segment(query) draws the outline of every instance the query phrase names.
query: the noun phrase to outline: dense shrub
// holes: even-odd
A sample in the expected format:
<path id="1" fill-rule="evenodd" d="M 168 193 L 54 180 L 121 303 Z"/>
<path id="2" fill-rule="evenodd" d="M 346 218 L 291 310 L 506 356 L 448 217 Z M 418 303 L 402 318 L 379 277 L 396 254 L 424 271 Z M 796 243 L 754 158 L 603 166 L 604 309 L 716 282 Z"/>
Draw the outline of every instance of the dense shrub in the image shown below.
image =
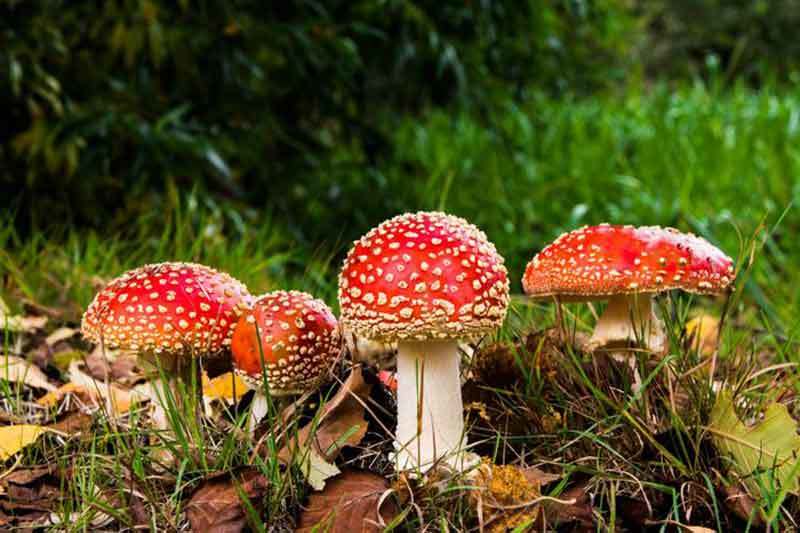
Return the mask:
<path id="1" fill-rule="evenodd" d="M 392 0 L 260 2 L 125 0 L 109 2 L 11 1 L 0 5 L 0 98 L 6 111 L 0 130 L 0 206 L 16 200 L 21 213 L 44 222 L 70 216 L 77 222 L 104 225 L 125 199 L 140 198 L 169 179 L 180 185 L 201 183 L 208 188 L 261 206 L 268 201 L 285 210 L 292 206 L 279 199 L 302 193 L 296 188 L 328 163 L 332 146 L 353 144 L 372 163 L 387 153 L 387 133 L 397 116 L 425 107 L 456 102 L 484 110 L 499 95 L 516 95 L 531 85 L 556 91 L 592 89 L 614 80 L 609 73 L 626 54 L 628 19 L 616 2 L 523 2 L 509 1 L 420 2 Z"/>

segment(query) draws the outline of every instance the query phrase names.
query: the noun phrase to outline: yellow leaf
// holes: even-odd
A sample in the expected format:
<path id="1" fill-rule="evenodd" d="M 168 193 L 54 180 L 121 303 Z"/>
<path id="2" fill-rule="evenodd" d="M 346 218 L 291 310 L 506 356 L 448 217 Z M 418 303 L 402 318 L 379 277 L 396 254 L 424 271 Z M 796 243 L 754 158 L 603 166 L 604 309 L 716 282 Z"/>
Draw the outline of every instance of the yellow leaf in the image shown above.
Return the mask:
<path id="1" fill-rule="evenodd" d="M 121 415 L 129 411 L 132 403 L 147 400 L 146 396 L 134 390 L 130 391 L 122 388 L 116 385 L 96 380 L 81 370 L 79 361 L 74 361 L 70 364 L 68 373 L 71 381 L 77 386 L 85 388 L 92 395 L 103 399 L 110 414 L 117 415 Z"/>
<path id="2" fill-rule="evenodd" d="M 776 483 L 781 487 L 794 494 L 799 494 L 800 488 L 800 437 L 797 433 L 797 423 L 790 415 L 785 404 L 772 403 L 768 406 L 762 420 L 755 424 L 749 426 L 742 423 L 735 412 L 733 398 L 730 391 L 723 389 L 719 393 L 711 414 L 709 427 L 716 447 L 722 452 L 730 455 L 732 469 L 743 477 L 752 494 L 759 495 L 762 487 L 768 490 Z"/>
<path id="3" fill-rule="evenodd" d="M 205 398 L 212 399 L 223 399 L 231 401 L 240 399 L 246 393 L 251 389 L 248 386 L 239 376 L 232 372 L 228 372 L 210 380 L 203 373 L 203 394 Z"/>
<path id="4" fill-rule="evenodd" d="M 48 429 L 44 427 L 36 425 L 29 425 L 16 425 L 0 427 L 0 461 L 4 461 L 32 443 L 36 442 L 40 435 L 48 431 Z"/>
<path id="5" fill-rule="evenodd" d="M 0 379 L 5 380 L 51 391 L 57 388 L 49 382 L 46 375 L 37 367 L 24 359 L 14 356 L 8 355 L 0 358 Z"/>
<path id="6" fill-rule="evenodd" d="M 54 407 L 67 393 L 81 393 L 92 394 L 84 387 L 71 382 L 61 386 L 55 390 L 49 392 L 35 402 L 39 405 L 47 407 Z"/>
<path id="7" fill-rule="evenodd" d="M 702 355 L 711 356 L 717 347 L 718 340 L 719 319 L 709 315 L 702 314 L 690 320 L 685 326 L 687 337 L 691 339 L 691 346 L 699 351 Z"/>

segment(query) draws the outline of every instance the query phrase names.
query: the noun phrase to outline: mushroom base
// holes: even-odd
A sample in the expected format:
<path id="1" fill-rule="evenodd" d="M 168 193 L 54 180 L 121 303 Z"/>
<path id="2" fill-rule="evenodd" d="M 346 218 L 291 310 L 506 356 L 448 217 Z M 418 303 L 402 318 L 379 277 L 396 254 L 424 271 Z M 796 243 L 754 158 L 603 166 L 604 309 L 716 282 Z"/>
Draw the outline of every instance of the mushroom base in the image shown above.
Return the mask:
<path id="1" fill-rule="evenodd" d="M 402 341 L 398 343 L 397 366 L 398 388 L 397 392 L 398 414 L 396 466 L 398 470 L 419 470 L 423 472 L 442 462 L 455 469 L 462 470 L 469 466 L 464 464 L 470 455 L 463 453 L 464 432 L 458 345 L 456 341 L 436 341 L 416 342 Z"/>
<path id="2" fill-rule="evenodd" d="M 667 339 L 664 331 L 663 322 L 655 315 L 652 303 L 652 297 L 648 294 L 615 295 L 609 299 L 607 308 L 598 321 L 588 345 L 591 349 L 595 349 L 608 346 L 612 344 L 634 341 L 653 352 L 661 355 L 667 351 Z"/>

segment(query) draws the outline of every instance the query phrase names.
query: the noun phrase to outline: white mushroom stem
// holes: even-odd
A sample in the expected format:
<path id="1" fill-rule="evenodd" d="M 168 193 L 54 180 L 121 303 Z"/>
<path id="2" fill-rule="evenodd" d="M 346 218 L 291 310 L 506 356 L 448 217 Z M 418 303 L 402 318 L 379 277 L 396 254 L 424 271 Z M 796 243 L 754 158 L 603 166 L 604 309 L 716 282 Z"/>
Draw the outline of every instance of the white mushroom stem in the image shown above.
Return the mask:
<path id="1" fill-rule="evenodd" d="M 397 440 L 395 445 L 397 449 L 396 463 L 398 470 L 428 470 L 440 459 L 452 467 L 462 469 L 464 456 L 461 452 L 464 435 L 463 413 L 459 367 L 460 359 L 457 342 L 453 340 L 417 342 L 404 340 L 398 343 L 397 367 L 398 388 L 397 392 L 398 414 Z"/>
<path id="2" fill-rule="evenodd" d="M 660 354 L 666 352 L 667 342 L 662 321 L 655 315 L 652 302 L 652 297 L 648 294 L 611 295 L 607 306 L 597 323 L 589 343 L 589 347 L 596 348 L 603 347 L 613 343 L 631 341 L 640 341 L 650 350 Z"/>

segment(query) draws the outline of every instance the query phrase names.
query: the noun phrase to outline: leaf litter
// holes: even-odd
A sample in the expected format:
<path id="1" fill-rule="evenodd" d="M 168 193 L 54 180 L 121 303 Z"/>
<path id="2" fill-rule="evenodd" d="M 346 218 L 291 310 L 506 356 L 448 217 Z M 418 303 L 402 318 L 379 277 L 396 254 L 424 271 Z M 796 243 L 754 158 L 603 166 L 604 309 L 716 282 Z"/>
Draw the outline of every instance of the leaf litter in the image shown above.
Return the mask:
<path id="1" fill-rule="evenodd" d="M 382 380 L 367 379 L 358 365 L 320 407 L 312 420 L 293 433 L 283 434 L 284 447 L 277 454 L 287 466 L 294 466 L 312 488 L 303 499 L 301 489 L 288 511 L 298 531 L 311 531 L 324 524 L 322 531 L 379 531 L 393 520 L 403 520 L 419 501 L 402 497 L 386 475 L 350 468 L 351 458 L 376 453 L 361 446 L 376 415 L 368 409 L 373 381 L 392 388 L 395 384 L 384 363 Z M 99 409 L 112 417 L 125 417 L 133 406 L 147 401 L 145 376 L 132 353 L 85 351 L 71 328 L 64 326 L 45 335 L 46 321 L 18 333 L 38 340 L 33 349 L 41 353 L 30 361 L 10 354 L 0 366 L 0 378 L 29 387 L 42 424 L 13 424 L 0 427 L 0 446 L 4 458 L 24 462 L 29 454 L 19 453 L 50 432 L 54 443 L 90 430 Z M 477 424 L 473 427 L 472 440 L 484 438 L 477 430 L 512 436 L 539 433 L 557 441 L 562 430 L 582 432 L 598 421 L 585 403 L 588 391 L 579 372 L 589 373 L 596 362 L 576 352 L 583 368 L 569 369 L 564 364 L 570 358 L 551 331 L 522 337 L 515 343 L 501 343 L 475 351 L 475 366 L 468 367 L 465 394 Z M 524 449 L 504 441 L 487 476 L 473 481 L 473 489 L 450 489 L 450 496 L 472 500 L 486 531 L 560 529 L 594 530 L 605 517 L 596 500 L 607 482 L 601 474 L 572 477 L 514 465 L 540 453 L 542 448 Z M 798 451 L 795 422 L 783 404 L 768 405 L 763 420 L 743 423 L 722 391 L 718 396 L 708 424 L 711 443 L 723 454 L 734 480 L 714 476 L 719 505 L 734 519 L 761 528 L 764 502 L 759 488 L 775 481 L 792 498 L 798 491 L 797 465 L 790 460 Z M 263 513 L 266 495 L 276 489 L 262 471 L 246 466 L 223 471 L 201 480 L 184 504 L 185 516 L 195 531 L 237 532 L 248 529 L 252 511 Z M 68 474 L 39 465 L 0 472 L 0 529 L 9 524 L 53 527 L 75 516 L 52 513 L 60 488 L 57 478 Z M 661 523 L 689 531 L 704 531 L 710 515 L 699 514 L 699 521 L 669 522 L 668 500 L 639 489 L 619 492 L 617 525 L 648 527 Z M 249 389 L 231 373 L 203 380 L 205 400 L 234 408 Z M 686 337 L 692 349 L 707 357 L 717 345 L 715 322 L 704 319 L 686 326 Z M 625 397 L 612 367 L 602 367 L 590 375 L 612 400 Z M 566 439 L 557 463 L 570 465 L 598 448 Z M 146 525 L 153 504 L 130 494 L 127 513 L 135 523 Z M 619 439 L 637 433 L 600 425 L 595 436 L 633 456 Z M 546 377 L 536 399 L 519 388 L 532 374 Z M 113 516 L 99 512 L 92 522 L 98 528 L 115 522 Z M 662 474 L 658 482 L 679 487 L 679 481 Z M 659 382 L 644 392 L 650 400 L 657 398 Z M 550 406 L 565 399 L 576 403 L 552 411 Z M 25 421 L 28 414 L 20 413 L 3 419 Z M 57 369 L 69 380 L 61 384 L 52 370 Z M 101 494 L 105 502 L 119 502 L 118 496 Z M 639 417 L 639 405 L 631 405 L 629 411 Z M 2 430 L 12 435 L 6 446 Z M 361 459 L 356 463 L 369 467 L 370 460 Z M 632 460 L 647 463 L 646 454 Z M 643 428 L 661 427 L 647 422 Z M 436 503 L 442 495 L 430 497 Z"/>

